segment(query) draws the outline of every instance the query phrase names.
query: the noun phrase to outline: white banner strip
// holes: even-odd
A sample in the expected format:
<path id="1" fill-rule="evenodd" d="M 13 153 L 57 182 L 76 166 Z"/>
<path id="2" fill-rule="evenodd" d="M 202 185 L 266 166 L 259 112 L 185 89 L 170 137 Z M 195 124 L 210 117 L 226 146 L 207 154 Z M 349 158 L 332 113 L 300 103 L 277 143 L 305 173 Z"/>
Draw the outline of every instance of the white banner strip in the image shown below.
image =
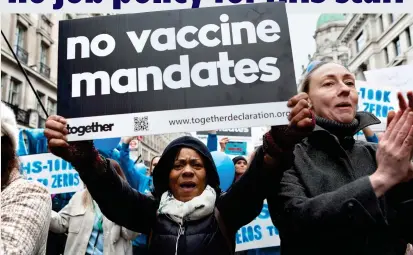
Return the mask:
<path id="1" fill-rule="evenodd" d="M 282 125 L 288 124 L 288 117 L 290 110 L 287 106 L 287 102 L 275 102 L 268 103 L 214 107 L 172 110 L 164 111 L 100 116 L 68 119 L 69 133 L 68 137 L 69 141 L 75 141 L 130 136 L 134 136 L 197 131 L 229 128 L 246 127 Z"/>
<path id="2" fill-rule="evenodd" d="M 84 0 L 74 4 L 66 0 L 44 0 L 40 3 L 33 3 L 32 0 L 5 0 L 0 2 L 0 7 L 3 13 L 48 13 L 52 12 L 71 13 L 84 13 L 84 9 L 94 13 L 127 13 L 148 12 L 165 10 L 186 9 L 199 6 L 199 8 L 205 7 L 235 5 L 228 0 L 217 1 L 213 0 L 187 0 L 184 4 L 179 3 L 175 0 L 170 0 L 170 3 L 162 3 L 169 1 L 150 0 L 142 4 L 135 0 L 124 3 L 120 0 L 105 0 L 88 3 Z M 380 0 L 378 4 L 377 1 L 363 0 L 362 3 L 354 3 L 354 0 L 325 0 L 321 3 L 313 3 L 312 0 L 285 0 L 288 13 L 304 13 L 302 14 L 315 13 L 388 13 L 390 9 L 392 13 L 400 12 L 404 13 L 408 10 L 413 10 L 413 1 L 409 0 Z M 272 2 L 280 2 L 280 0 L 254 0 L 253 3 Z M 247 4 L 247 0 L 241 0 L 239 4 Z M 37 0 L 34 2 L 41 2 Z"/>

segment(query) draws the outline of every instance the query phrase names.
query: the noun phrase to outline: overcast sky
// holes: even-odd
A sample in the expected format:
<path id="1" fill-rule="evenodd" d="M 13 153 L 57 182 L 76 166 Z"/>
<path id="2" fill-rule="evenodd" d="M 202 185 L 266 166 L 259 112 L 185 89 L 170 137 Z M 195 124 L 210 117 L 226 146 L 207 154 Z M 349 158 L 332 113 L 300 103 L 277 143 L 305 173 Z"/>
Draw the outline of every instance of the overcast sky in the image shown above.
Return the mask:
<path id="1" fill-rule="evenodd" d="M 293 54 L 296 79 L 297 81 L 300 77 L 302 72 L 301 66 L 304 65 L 306 67 L 308 63 L 308 54 L 314 55 L 313 54 L 316 48 L 315 45 L 315 41 L 313 37 L 316 27 L 317 20 L 320 14 L 288 14 L 291 41 Z"/>

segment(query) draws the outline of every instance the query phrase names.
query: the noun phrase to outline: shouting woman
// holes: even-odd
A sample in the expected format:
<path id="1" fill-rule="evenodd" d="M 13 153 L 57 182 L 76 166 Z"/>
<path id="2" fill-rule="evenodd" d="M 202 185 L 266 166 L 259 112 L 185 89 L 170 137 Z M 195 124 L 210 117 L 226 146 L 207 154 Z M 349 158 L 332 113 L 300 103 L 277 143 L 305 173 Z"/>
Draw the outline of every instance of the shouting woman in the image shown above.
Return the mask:
<path id="1" fill-rule="evenodd" d="M 47 120 L 45 133 L 49 141 L 49 147 L 52 152 L 70 162 L 77 170 L 93 198 L 97 203 L 105 216 L 115 223 L 137 232 L 149 235 L 149 254 L 232 254 L 235 250 L 235 238 L 237 230 L 252 221 L 261 211 L 266 192 L 264 182 L 270 179 L 271 169 L 263 166 L 263 162 L 258 160 L 253 161 L 250 168 L 239 181 L 234 184 L 226 193 L 221 193 L 218 173 L 211 155 L 207 147 L 200 141 L 192 137 L 182 137 L 175 140 L 168 145 L 153 172 L 153 178 L 154 188 L 153 197 L 136 192 L 116 174 L 111 163 L 100 155 L 95 150 L 92 142 L 75 142 L 68 145 L 67 140 L 66 120 L 62 117 L 52 116 Z M 264 150 L 258 150 L 255 155 L 262 155 Z"/>

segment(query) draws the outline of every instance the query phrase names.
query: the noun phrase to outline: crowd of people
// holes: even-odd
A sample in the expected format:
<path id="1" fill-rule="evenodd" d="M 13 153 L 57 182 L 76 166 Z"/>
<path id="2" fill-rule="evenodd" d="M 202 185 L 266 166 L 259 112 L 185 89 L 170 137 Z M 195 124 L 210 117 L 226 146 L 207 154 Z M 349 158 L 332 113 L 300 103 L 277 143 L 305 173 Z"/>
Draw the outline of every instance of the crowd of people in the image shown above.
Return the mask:
<path id="1" fill-rule="evenodd" d="M 358 95 L 353 74 L 343 66 L 335 63 L 318 62 L 311 64 L 297 94 L 288 101 L 291 112 L 288 118 L 289 125 L 272 127 L 263 137 L 263 144 L 248 157 L 234 157 L 235 176 L 231 187 L 224 192 L 220 187 L 220 179 L 211 152 L 225 149 L 228 139 L 217 140 L 216 132 L 210 131 L 207 144 L 191 136 L 180 137 L 170 143 L 161 155 L 153 158 L 146 173 L 139 171 L 130 156 L 129 144 L 133 137 L 125 137 L 116 149 L 109 151 L 98 151 L 91 141 L 67 142 L 66 118 L 59 116 L 49 116 L 44 133 L 49 151 L 72 164 L 85 185 L 85 189 L 67 197 L 50 195 L 46 188 L 37 182 L 25 180 L 20 170 L 17 155 L 18 131 L 14 113 L 3 104 L 1 108 L 2 142 L 1 203 L 1 234 L 0 253 L 5 254 L 48 254 L 58 244 L 64 246 L 63 254 L 234 254 L 236 231 L 259 216 L 266 198 L 273 223 L 280 232 L 282 255 L 320 254 L 412 254 L 413 228 L 413 92 L 398 94 L 399 110 L 389 112 L 386 131 L 376 136 L 368 127 L 381 122 L 373 115 L 366 112 L 357 112 Z M 354 135 L 363 131 L 367 141 L 354 140 Z M 59 208 L 53 206 L 52 199 L 66 200 Z M 259 249 L 238 254 L 260 254 Z M 62 243 L 55 235 L 63 234 L 66 239 Z M 277 248 L 266 254 L 280 254 Z"/>

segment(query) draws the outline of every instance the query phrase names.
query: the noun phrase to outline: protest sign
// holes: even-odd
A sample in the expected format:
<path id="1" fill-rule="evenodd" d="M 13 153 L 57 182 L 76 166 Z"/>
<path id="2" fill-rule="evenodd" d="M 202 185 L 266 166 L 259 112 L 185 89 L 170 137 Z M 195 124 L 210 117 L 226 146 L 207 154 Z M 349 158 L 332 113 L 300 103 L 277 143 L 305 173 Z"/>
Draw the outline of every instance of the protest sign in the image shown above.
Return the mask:
<path id="1" fill-rule="evenodd" d="M 385 131 L 386 127 L 387 120 L 387 116 L 389 111 L 394 110 L 394 103 L 393 94 L 396 94 L 392 88 L 386 87 L 382 87 L 374 85 L 368 82 L 362 81 L 356 81 L 356 85 L 358 92 L 359 96 L 358 107 L 358 111 L 363 111 L 371 113 L 375 115 L 381 122 L 380 124 L 370 126 L 371 129 L 376 132 L 380 132 Z"/>
<path id="2" fill-rule="evenodd" d="M 61 21 L 59 29 L 58 114 L 68 119 L 69 141 L 80 140 L 205 130 L 287 124 L 290 110 L 286 105 L 286 101 L 296 94 L 295 77 L 287 16 L 285 3 L 260 3 L 256 4 L 224 6 L 195 9 L 119 15 Z"/>
<path id="3" fill-rule="evenodd" d="M 399 110 L 398 104 L 397 93 L 401 92 L 405 94 L 408 90 L 409 91 L 413 90 L 413 65 L 404 65 L 400 66 L 371 70 L 364 72 L 367 82 L 377 88 L 391 90 L 393 93 L 389 97 L 392 104 L 395 110 Z"/>
<path id="4" fill-rule="evenodd" d="M 264 204 L 262 211 L 259 216 L 250 223 L 244 226 L 237 231 L 236 236 L 236 251 L 240 251 L 261 248 L 280 246 L 280 241 L 279 232 L 273 224 L 271 220 L 266 200 L 265 199 Z"/>
<path id="5" fill-rule="evenodd" d="M 226 145 L 225 149 L 225 153 L 229 155 L 238 155 L 243 156 L 247 155 L 247 142 L 229 141 Z"/>
<path id="6" fill-rule="evenodd" d="M 81 180 L 78 173 L 74 169 L 71 164 L 56 156 L 50 153 L 43 154 L 39 154 L 23 156 L 18 157 L 21 163 L 21 169 L 24 175 L 30 180 L 36 180 L 46 186 L 51 194 L 56 194 L 72 192 L 76 192 L 84 188 L 83 182 Z"/>
<path id="7" fill-rule="evenodd" d="M 216 131 L 216 135 L 226 137 L 251 137 L 251 128 L 230 128 L 228 129 L 220 129 Z M 195 133 L 199 136 L 207 136 L 209 132 L 210 131 L 199 131 Z"/>

